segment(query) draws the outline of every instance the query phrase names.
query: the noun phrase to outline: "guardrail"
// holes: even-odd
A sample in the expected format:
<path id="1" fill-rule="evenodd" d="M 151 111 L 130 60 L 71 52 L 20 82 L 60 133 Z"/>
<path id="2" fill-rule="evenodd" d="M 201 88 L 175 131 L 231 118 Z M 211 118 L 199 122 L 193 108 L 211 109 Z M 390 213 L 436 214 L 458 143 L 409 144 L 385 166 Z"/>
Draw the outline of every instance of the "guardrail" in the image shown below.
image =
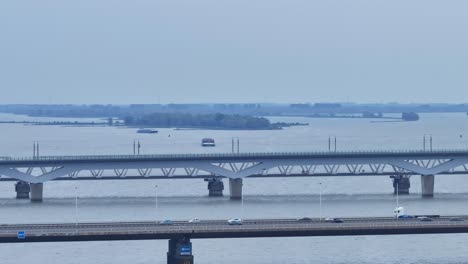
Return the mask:
<path id="1" fill-rule="evenodd" d="M 407 220 L 396 220 L 380 221 L 374 222 L 369 219 L 365 222 L 350 222 L 338 223 L 316 222 L 300 222 L 296 221 L 286 222 L 267 222 L 253 223 L 246 225 L 229 225 L 225 224 L 209 225 L 188 224 L 182 225 L 161 225 L 154 223 L 151 225 L 132 225 L 128 226 L 124 224 L 116 225 L 92 226 L 69 224 L 59 225 L 47 227 L 43 226 L 30 229 L 24 226 L 21 230 L 25 230 L 28 236 L 47 236 L 51 237 L 58 236 L 81 236 L 86 235 L 105 236 L 111 234 L 126 234 L 130 235 L 147 234 L 194 234 L 199 233 L 211 234 L 219 232 L 237 233 L 260 232 L 267 232 L 302 231 L 321 231 L 346 230 L 350 231 L 355 230 L 390 229 L 408 229 L 417 228 L 421 229 L 442 227 L 446 228 L 461 227 L 465 228 L 465 233 L 468 226 L 467 222 L 452 222 L 447 219 L 442 221 L 427 222 Z M 15 226 L 11 230 L 8 225 L 0 228 L 0 238 L 5 237 L 14 237 L 18 231 Z"/>
<path id="2" fill-rule="evenodd" d="M 298 152 L 266 152 L 244 153 L 221 153 L 199 154 L 158 154 L 136 155 L 87 155 L 65 156 L 50 156 L 28 157 L 0 157 L 0 163 L 7 161 L 88 161 L 111 160 L 146 160 L 150 159 L 155 160 L 166 160 L 171 159 L 175 160 L 180 159 L 207 159 L 212 158 L 216 159 L 223 158 L 264 158 L 287 157 L 295 158 L 296 157 L 312 157 L 321 156 L 326 157 L 353 156 L 386 155 L 423 155 L 427 156 L 448 155 L 468 155 L 468 149 L 441 149 L 439 150 L 426 151 L 422 150 L 394 150 L 384 151 L 377 150 L 359 151 L 340 151 L 336 152 L 332 151 Z"/>

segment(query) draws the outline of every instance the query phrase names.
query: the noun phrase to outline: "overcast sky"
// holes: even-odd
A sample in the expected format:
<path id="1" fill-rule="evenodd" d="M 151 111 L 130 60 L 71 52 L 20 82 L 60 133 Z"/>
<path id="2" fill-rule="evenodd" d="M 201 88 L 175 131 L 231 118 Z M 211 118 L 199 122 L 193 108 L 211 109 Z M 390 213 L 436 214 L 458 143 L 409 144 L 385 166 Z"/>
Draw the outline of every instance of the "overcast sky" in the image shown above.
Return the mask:
<path id="1" fill-rule="evenodd" d="M 236 102 L 315 102 L 319 101 L 392 102 L 468 102 L 468 1 L 462 0 L 184 0 L 2 0 L 0 6 L 0 103 L 159 103 Z"/>

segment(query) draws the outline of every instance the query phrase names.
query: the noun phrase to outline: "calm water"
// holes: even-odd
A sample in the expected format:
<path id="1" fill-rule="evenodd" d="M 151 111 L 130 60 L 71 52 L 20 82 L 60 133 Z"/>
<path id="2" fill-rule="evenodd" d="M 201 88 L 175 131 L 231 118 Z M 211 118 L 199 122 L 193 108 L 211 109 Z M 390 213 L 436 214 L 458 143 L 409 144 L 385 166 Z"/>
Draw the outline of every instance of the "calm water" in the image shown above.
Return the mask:
<path id="1" fill-rule="evenodd" d="M 94 181 L 90 182 L 50 182 L 45 184 L 45 200 L 41 205 L 13 199 L 15 195 L 12 181 L 0 183 L 0 223 L 75 221 L 74 200 L 74 186 L 78 187 L 80 197 L 78 221 L 148 220 L 159 219 L 188 219 L 193 217 L 224 219 L 235 217 L 253 218 L 319 216 L 319 182 L 323 182 L 323 216 L 389 216 L 395 205 L 390 179 L 386 177 L 335 178 L 246 179 L 245 183 L 244 211 L 239 201 L 231 201 L 227 198 L 207 198 L 206 183 L 201 180 Z M 327 150 L 329 136 L 336 136 L 338 150 L 399 149 L 422 149 L 422 135 L 431 134 L 434 140 L 434 148 L 468 148 L 468 117 L 463 114 L 430 114 L 421 116 L 421 121 L 404 123 L 373 123 L 368 120 L 346 119 L 319 119 L 287 118 L 292 122 L 309 122 L 311 126 L 290 128 L 278 131 L 222 131 L 161 129 L 158 135 L 136 135 L 135 129 L 104 127 L 81 127 L 29 126 L 5 124 L 0 125 L 0 156 L 31 156 L 33 141 L 40 141 L 42 155 L 102 154 L 130 154 L 133 150 L 133 139 L 141 140 L 142 153 L 184 153 L 227 152 L 231 151 L 231 137 L 239 137 L 242 152 L 300 151 Z M 467 235 L 454 235 L 380 236 L 344 237 L 193 240 L 196 263 L 253 263 L 468 263 Z M 0 245 L 0 264 L 16 263 L 85 264 L 92 263 L 133 264 L 165 263 L 167 241 L 138 241 L 134 242 L 53 243 L 15 245 L 11 244 Z M 468 214 L 468 186 L 465 176 L 436 176 L 436 196 L 432 199 L 423 199 L 419 197 L 420 187 L 419 177 L 411 177 L 412 194 L 401 198 L 401 202 L 410 213 Z M 214 137 L 217 142 L 217 148 L 201 148 L 199 144 L 202 137 Z M 0 114 L 0 120 L 22 120 L 27 118 Z M 155 204 L 156 183 L 158 187 L 158 211 Z"/>

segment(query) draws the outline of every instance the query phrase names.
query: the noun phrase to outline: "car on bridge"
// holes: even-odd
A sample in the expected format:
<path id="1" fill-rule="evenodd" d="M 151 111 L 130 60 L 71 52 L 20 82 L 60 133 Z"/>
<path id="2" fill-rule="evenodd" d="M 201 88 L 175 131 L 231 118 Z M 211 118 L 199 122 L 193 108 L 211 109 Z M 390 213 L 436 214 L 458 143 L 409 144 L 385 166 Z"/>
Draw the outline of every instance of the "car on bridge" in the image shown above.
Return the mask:
<path id="1" fill-rule="evenodd" d="M 229 225 L 242 225 L 242 219 L 238 218 L 232 218 L 234 219 L 229 219 L 228 222 Z"/>
<path id="2" fill-rule="evenodd" d="M 192 219 L 191 219 L 187 222 L 192 223 L 199 223 L 202 221 L 198 218 L 194 218 Z"/>
<path id="3" fill-rule="evenodd" d="M 412 219 L 416 218 L 416 217 L 412 215 L 408 215 L 404 214 L 406 215 L 400 215 L 396 218 L 399 219 Z"/>
<path id="4" fill-rule="evenodd" d="M 297 221 L 312 221 L 313 219 L 309 217 L 304 217 L 297 219 Z"/>
<path id="5" fill-rule="evenodd" d="M 164 220 L 158 223 L 161 225 L 173 225 L 173 221 L 171 220 L 165 219 L 167 220 Z"/>
<path id="6" fill-rule="evenodd" d="M 343 220 L 339 218 L 335 218 L 329 217 L 330 218 L 326 218 L 325 221 L 325 222 L 334 223 L 341 223 L 345 222 Z"/>
<path id="7" fill-rule="evenodd" d="M 418 217 L 419 220 L 425 222 L 430 222 L 434 221 L 430 218 L 426 216 L 421 216 L 423 217 Z"/>

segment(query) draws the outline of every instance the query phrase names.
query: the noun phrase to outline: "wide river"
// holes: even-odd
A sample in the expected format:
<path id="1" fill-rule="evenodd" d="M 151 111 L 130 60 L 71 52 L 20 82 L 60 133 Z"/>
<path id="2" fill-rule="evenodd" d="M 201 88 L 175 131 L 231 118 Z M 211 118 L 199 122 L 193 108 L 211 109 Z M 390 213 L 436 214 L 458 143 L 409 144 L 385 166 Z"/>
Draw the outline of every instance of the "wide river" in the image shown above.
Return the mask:
<path id="1" fill-rule="evenodd" d="M 208 198 L 206 183 L 202 180 L 164 180 L 48 182 L 44 185 L 44 203 L 33 203 L 15 199 L 14 182 L 0 182 L 0 223 L 75 222 L 74 186 L 78 189 L 79 200 L 78 221 L 111 221 L 202 218 L 200 219 L 225 219 L 242 216 L 246 218 L 319 217 L 319 185 L 323 185 L 323 216 L 390 216 L 395 206 L 391 180 L 386 177 L 336 177 L 332 178 L 302 178 L 246 179 L 244 183 L 244 212 L 239 201 L 231 201 L 228 197 Z M 374 122 L 368 119 L 335 119 L 271 118 L 277 121 L 308 122 L 310 126 L 302 126 L 273 131 L 229 131 L 160 129 L 158 134 L 137 134 L 135 129 L 108 127 L 79 127 L 0 124 L 0 156 L 32 156 L 32 142 L 40 141 L 40 155 L 132 154 L 134 140 L 140 140 L 142 154 L 163 153 L 203 153 L 230 152 L 232 137 L 240 138 L 240 152 L 313 151 L 328 150 L 328 137 L 337 137 L 337 150 L 380 150 L 423 149 L 423 135 L 432 136 L 434 149 L 468 149 L 468 116 L 464 114 L 423 114 L 419 122 Z M 360 263 L 468 263 L 467 234 L 451 235 L 422 235 L 240 239 L 192 240 L 196 263 L 211 264 L 223 263 L 227 264 Z M 167 241 L 124 241 L 118 242 L 11 244 L 0 244 L 0 264 L 33 263 L 62 264 L 166 264 Z M 465 175 L 450 176 L 440 175 L 436 177 L 435 198 L 421 199 L 419 177 L 411 177 L 411 195 L 400 197 L 400 202 L 409 213 L 430 214 L 468 214 L 468 181 Z M 204 137 L 213 137 L 218 145 L 214 148 L 202 148 L 199 141 Z M 34 118 L 0 114 L 0 120 L 30 120 Z M 40 118 L 40 120 L 70 120 L 66 119 Z M 156 194 L 159 198 L 156 210 Z M 225 194 L 228 186 L 225 181 Z"/>

